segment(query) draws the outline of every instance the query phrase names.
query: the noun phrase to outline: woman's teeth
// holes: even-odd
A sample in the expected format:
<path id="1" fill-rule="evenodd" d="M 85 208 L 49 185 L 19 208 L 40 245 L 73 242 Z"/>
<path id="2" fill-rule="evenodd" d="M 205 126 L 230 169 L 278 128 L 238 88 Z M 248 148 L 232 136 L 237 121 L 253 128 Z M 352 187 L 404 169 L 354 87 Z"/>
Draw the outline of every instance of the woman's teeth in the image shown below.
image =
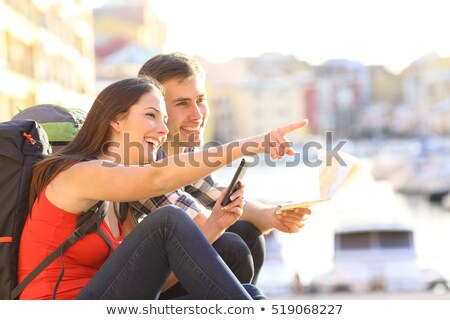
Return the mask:
<path id="1" fill-rule="evenodd" d="M 145 138 L 144 140 L 148 143 L 150 143 L 154 145 L 156 147 L 158 147 L 159 143 L 159 141 L 155 139 L 149 138 Z"/>

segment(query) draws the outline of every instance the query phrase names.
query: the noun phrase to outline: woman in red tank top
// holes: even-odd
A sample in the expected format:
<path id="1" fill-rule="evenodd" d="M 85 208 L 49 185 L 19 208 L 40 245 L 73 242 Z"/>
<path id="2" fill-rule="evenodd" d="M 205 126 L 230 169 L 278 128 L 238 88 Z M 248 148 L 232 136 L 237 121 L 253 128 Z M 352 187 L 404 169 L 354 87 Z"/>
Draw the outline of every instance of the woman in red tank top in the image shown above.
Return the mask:
<path id="1" fill-rule="evenodd" d="M 35 168 L 29 197 L 33 205 L 22 234 L 19 257 L 19 280 L 23 278 L 73 231 L 79 215 L 101 200 L 113 202 L 131 202 L 163 194 L 194 182 L 247 153 L 271 152 L 274 157 L 292 152 L 284 137 L 288 132 L 306 125 L 304 121 L 275 130 L 268 134 L 233 142 L 229 152 L 224 152 L 229 145 L 207 151 L 182 154 L 159 161 L 154 161 L 157 149 L 165 140 L 168 131 L 166 125 L 167 116 L 161 85 L 152 78 L 127 78 L 114 83 L 103 90 L 95 100 L 82 127 L 72 142 L 59 153 L 42 160 Z M 114 210 L 110 210 L 100 228 L 113 245 L 113 251 L 97 233 L 86 235 L 43 271 L 21 294 L 20 299 L 49 299 L 53 296 L 58 299 L 157 299 L 169 277 L 176 277 L 194 299 L 244 299 L 261 298 L 262 294 L 253 286 L 244 286 L 239 283 L 208 242 L 211 237 L 217 237 L 242 214 L 242 188 L 234 193 L 236 198 L 211 220 L 213 233 L 206 238 L 184 211 L 173 206 L 163 207 L 155 211 L 136 226 L 131 214 L 116 217 Z M 265 148 L 264 141 L 266 136 L 276 143 L 270 148 Z M 63 265 L 64 272 L 61 282 L 55 287 Z"/>

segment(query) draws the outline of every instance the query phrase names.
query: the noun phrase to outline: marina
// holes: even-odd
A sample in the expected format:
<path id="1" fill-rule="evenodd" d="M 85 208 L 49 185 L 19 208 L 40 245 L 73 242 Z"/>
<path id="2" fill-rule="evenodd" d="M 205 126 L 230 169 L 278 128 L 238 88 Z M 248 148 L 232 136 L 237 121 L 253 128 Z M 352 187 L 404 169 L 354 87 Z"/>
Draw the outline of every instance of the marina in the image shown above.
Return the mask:
<path id="1" fill-rule="evenodd" d="M 450 277 L 450 253 L 447 248 L 450 241 L 450 211 L 440 203 L 431 203 L 425 194 L 407 194 L 396 192 L 388 179 L 374 179 L 372 173 L 372 162 L 370 158 L 363 158 L 360 175 L 354 182 L 341 191 L 331 200 L 311 207 L 312 213 L 303 229 L 297 234 L 287 234 L 275 231 L 266 236 L 267 244 L 267 257 L 258 284 L 270 298 L 291 299 L 390 299 L 438 299 L 450 296 L 445 286 L 437 286 L 432 290 L 424 290 L 382 290 L 378 289 L 365 292 L 312 293 L 310 286 L 313 279 L 331 271 L 334 265 L 335 229 L 348 225 L 358 225 L 370 223 L 399 223 L 410 226 L 418 267 L 422 270 L 440 274 L 447 282 Z M 260 165 L 249 169 L 244 179 L 246 198 L 259 200 L 268 203 L 275 203 L 279 199 L 286 199 L 287 195 L 292 196 L 295 189 L 299 193 L 299 182 L 295 180 L 295 170 L 281 165 L 275 168 Z M 233 168 L 227 167 L 217 173 L 221 180 L 226 181 L 232 174 Z M 306 193 L 312 193 L 310 186 L 315 186 L 317 182 L 305 180 L 300 183 Z M 401 269 L 399 273 L 408 271 Z"/>

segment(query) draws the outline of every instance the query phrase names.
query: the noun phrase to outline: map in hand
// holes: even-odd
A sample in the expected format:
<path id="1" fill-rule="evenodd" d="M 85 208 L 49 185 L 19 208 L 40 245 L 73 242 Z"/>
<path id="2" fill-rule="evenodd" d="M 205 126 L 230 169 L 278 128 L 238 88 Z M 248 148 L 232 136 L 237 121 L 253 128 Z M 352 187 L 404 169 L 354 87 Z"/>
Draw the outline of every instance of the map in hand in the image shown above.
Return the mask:
<path id="1" fill-rule="evenodd" d="M 358 175 L 360 171 L 361 163 L 359 159 L 347 153 L 339 152 L 337 157 L 329 155 L 323 150 L 319 150 L 317 156 L 317 157 L 321 162 L 318 173 L 319 175 L 319 184 L 320 194 L 319 198 L 308 201 L 292 201 L 279 204 L 278 212 L 285 210 L 289 210 L 297 208 L 308 208 L 316 204 L 332 199 L 334 195 L 355 179 Z"/>

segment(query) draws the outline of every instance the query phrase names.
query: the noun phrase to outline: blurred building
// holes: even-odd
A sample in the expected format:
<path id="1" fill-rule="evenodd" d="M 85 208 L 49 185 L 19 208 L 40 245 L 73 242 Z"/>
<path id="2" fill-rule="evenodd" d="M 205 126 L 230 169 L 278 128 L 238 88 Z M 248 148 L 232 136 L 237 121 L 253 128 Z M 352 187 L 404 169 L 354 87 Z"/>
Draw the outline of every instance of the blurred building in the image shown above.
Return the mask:
<path id="1" fill-rule="evenodd" d="M 370 74 L 371 88 L 371 95 L 370 99 L 372 103 L 387 103 L 392 105 L 396 105 L 402 102 L 403 98 L 402 93 L 402 88 L 401 77 L 389 71 L 383 66 L 378 65 L 376 66 L 369 66 L 368 70 Z"/>
<path id="2" fill-rule="evenodd" d="M 104 5 L 94 10 L 95 47 L 97 76 L 96 80 L 97 91 L 101 90 L 109 84 L 120 79 L 132 76 L 136 76 L 142 64 L 152 56 L 161 52 L 166 39 L 166 25 L 159 19 L 147 0 L 129 0 L 125 1 L 111 0 Z"/>
<path id="3" fill-rule="evenodd" d="M 316 83 L 317 105 L 316 109 L 318 121 L 318 128 L 319 132 L 333 131 L 337 136 L 338 139 L 355 137 L 356 133 L 356 123 L 358 118 L 358 114 L 370 103 L 371 91 L 371 81 L 369 71 L 367 67 L 357 62 L 346 60 L 330 60 L 319 66 L 315 67 L 316 73 Z"/>
<path id="4" fill-rule="evenodd" d="M 90 105 L 95 86 L 95 80 L 92 17 L 92 10 L 88 0 L 0 0 L 0 84 L 0 120 L 8 120 L 17 112 L 17 108 L 23 108 L 40 103 L 54 103 L 69 107 L 85 108 Z"/>
<path id="5" fill-rule="evenodd" d="M 357 62 L 345 60 L 331 60 L 319 66 L 312 66 L 293 57 L 274 53 L 267 53 L 255 58 L 236 59 L 220 65 L 207 64 L 207 80 L 210 86 L 208 99 L 213 108 L 216 123 L 215 136 L 220 141 L 227 141 L 245 136 L 254 135 L 284 124 L 305 118 L 309 118 L 309 125 L 302 132 L 303 136 L 293 137 L 294 142 L 299 142 L 308 134 L 323 136 L 326 131 L 333 131 L 338 139 L 354 137 L 357 133 L 358 115 L 371 103 L 373 84 L 369 68 Z M 375 92 L 385 98 L 381 95 L 396 96 L 400 91 L 400 84 L 389 93 L 380 89 Z"/>
<path id="6" fill-rule="evenodd" d="M 381 138 L 392 137 L 409 137 L 443 135 L 450 135 L 450 57 L 439 57 L 435 54 L 431 53 L 420 58 L 413 62 L 398 75 L 392 74 L 382 66 L 375 66 L 369 67 L 370 73 L 371 90 L 370 103 L 358 116 L 357 127 L 359 135 Z"/>
<path id="7" fill-rule="evenodd" d="M 401 73 L 403 88 L 404 103 L 409 109 L 413 111 L 417 118 L 418 133 L 422 135 L 437 134 L 450 134 L 450 57 L 442 58 L 433 53 L 425 56 L 417 60 L 410 65 Z"/>
<path id="8" fill-rule="evenodd" d="M 311 69 L 308 64 L 300 61 L 293 57 L 272 53 L 268 53 L 256 58 L 245 58 L 235 59 L 223 64 L 204 64 L 207 73 L 208 93 L 208 100 L 212 110 L 211 116 L 214 120 L 214 137 L 221 142 L 225 142 L 235 139 L 262 133 L 274 128 L 306 117 L 306 97 L 307 79 Z M 302 136 L 291 137 L 294 142 L 299 142 Z"/>
<path id="9" fill-rule="evenodd" d="M 377 65 L 375 66 L 368 66 L 368 70 L 370 78 L 370 94 L 369 105 L 364 106 L 363 110 L 358 113 L 358 117 L 354 124 L 358 137 L 375 137 L 379 138 L 392 135 L 401 136 L 406 135 L 410 130 L 412 125 L 411 118 L 403 107 L 402 84 L 401 77 L 387 70 L 384 66 Z"/>

